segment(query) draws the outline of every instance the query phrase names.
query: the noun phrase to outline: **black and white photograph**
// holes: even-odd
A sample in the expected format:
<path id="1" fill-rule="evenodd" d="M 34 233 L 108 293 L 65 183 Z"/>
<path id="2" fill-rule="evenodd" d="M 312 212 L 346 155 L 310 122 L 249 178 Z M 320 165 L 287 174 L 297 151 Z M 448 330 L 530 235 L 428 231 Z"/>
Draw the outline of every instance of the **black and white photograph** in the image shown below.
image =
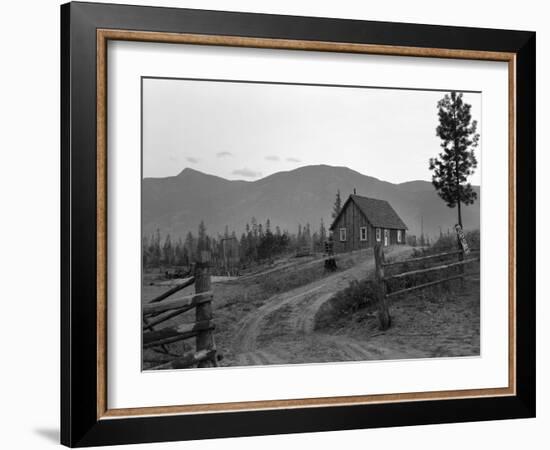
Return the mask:
<path id="1" fill-rule="evenodd" d="M 210 0 L 82 0 L 5 2 L 2 29 L 2 213 L 3 384 L 1 449 L 14 450 L 124 446 L 129 450 L 328 450 L 373 448 L 412 450 L 522 449 L 529 442 L 549 442 L 550 419 L 550 325 L 550 292 L 549 190 L 550 140 L 544 126 L 549 123 L 550 34 L 545 2 L 498 3 L 463 0 L 454 7 L 434 0 L 378 2 Z"/>
<path id="2" fill-rule="evenodd" d="M 429 358 L 480 356 L 480 284 L 481 92 L 454 90 L 427 90 L 396 87 L 320 85 L 246 81 L 142 77 L 142 370 L 204 367 L 254 366 Z"/>

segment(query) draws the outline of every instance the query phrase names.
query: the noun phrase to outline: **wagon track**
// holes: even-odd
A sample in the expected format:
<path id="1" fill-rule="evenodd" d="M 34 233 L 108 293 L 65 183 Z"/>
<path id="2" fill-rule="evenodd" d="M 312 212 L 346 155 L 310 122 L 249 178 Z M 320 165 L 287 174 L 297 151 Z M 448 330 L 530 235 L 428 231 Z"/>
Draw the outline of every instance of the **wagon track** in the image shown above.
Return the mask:
<path id="1" fill-rule="evenodd" d="M 329 336 L 315 331 L 315 319 L 319 310 L 334 294 L 348 286 L 350 281 L 363 279 L 371 274 L 374 268 L 373 258 L 368 258 L 351 268 L 331 275 L 325 278 L 286 292 L 274 295 L 262 306 L 248 314 L 240 323 L 232 345 L 238 365 L 255 365 L 282 364 L 292 362 L 321 362 L 323 355 L 330 353 L 335 361 L 384 359 L 408 356 L 389 349 L 383 349 L 354 340 L 345 336 Z M 394 257 L 410 252 L 410 248 L 404 246 L 389 249 L 386 255 Z M 268 328 L 284 330 L 284 337 L 280 340 L 269 338 Z M 316 356 L 310 354 L 315 352 Z"/>

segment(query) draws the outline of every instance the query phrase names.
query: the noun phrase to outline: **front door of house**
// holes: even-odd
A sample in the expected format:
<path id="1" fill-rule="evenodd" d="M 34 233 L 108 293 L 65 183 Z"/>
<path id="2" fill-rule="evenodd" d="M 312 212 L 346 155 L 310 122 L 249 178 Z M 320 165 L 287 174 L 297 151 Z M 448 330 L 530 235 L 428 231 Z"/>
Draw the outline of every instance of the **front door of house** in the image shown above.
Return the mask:
<path id="1" fill-rule="evenodd" d="M 384 246 L 388 246 L 389 244 L 389 230 L 385 229 L 384 232 Z"/>

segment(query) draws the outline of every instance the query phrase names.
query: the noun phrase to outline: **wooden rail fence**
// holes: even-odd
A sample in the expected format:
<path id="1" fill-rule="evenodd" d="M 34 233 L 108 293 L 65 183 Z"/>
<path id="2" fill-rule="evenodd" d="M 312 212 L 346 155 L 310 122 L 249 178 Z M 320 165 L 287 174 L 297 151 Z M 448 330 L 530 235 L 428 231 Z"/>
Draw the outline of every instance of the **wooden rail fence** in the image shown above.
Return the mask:
<path id="1" fill-rule="evenodd" d="M 200 257 L 200 261 L 196 263 L 194 276 L 163 293 L 144 305 L 142 310 L 143 320 L 143 327 L 142 344 L 144 349 L 152 348 L 167 355 L 175 358 L 171 361 L 152 367 L 152 369 L 176 369 L 194 367 L 192 366 L 207 367 L 217 366 L 217 357 L 213 334 L 214 326 L 212 318 L 212 306 L 213 294 L 211 290 L 211 278 L 209 266 L 210 257 L 209 252 L 202 251 Z M 168 350 L 167 344 L 195 338 L 196 350 L 179 355 L 173 354 Z M 183 323 L 173 326 L 156 329 L 154 328 L 159 325 L 192 309 L 195 309 L 195 323 Z M 194 284 L 195 286 L 195 294 L 178 297 L 173 297 L 176 293 Z"/>
<path id="2" fill-rule="evenodd" d="M 375 290 L 378 303 L 378 316 L 381 330 L 385 330 L 391 326 L 391 318 L 388 299 L 395 297 L 414 291 L 434 286 L 443 283 L 455 280 L 463 280 L 465 276 L 473 275 L 464 271 L 464 266 L 480 261 L 479 250 L 474 250 L 468 249 L 467 253 L 462 249 L 390 262 L 386 262 L 382 244 L 377 244 L 374 249 L 375 263 Z M 447 276 L 443 276 L 430 281 L 390 291 L 388 282 L 395 280 L 408 280 L 419 275 L 434 273 L 445 272 L 454 268 L 458 268 L 460 273 Z M 458 261 L 441 263 L 435 266 L 412 270 L 408 270 L 390 275 L 386 274 L 387 268 L 400 266 L 417 263 L 425 263 L 431 260 L 443 259 L 452 257 L 457 255 Z M 470 255 L 476 253 L 478 256 L 469 257 L 465 259 L 465 255 Z"/>

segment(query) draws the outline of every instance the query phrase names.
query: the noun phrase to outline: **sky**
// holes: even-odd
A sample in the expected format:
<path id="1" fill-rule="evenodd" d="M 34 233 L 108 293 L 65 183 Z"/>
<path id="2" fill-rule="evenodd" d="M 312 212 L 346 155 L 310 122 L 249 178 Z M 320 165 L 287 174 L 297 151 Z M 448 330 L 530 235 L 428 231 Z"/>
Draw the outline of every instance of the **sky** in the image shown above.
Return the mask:
<path id="1" fill-rule="evenodd" d="M 348 167 L 361 173 L 394 183 L 415 180 L 432 180 L 427 161 L 441 151 L 440 140 L 434 132 L 438 123 L 437 104 L 445 92 L 355 87 L 311 86 L 145 78 L 143 82 L 143 177 L 163 177 L 176 175 L 187 167 L 224 178 L 253 181 L 277 172 L 292 170 L 302 166 L 322 164 Z M 478 121 L 478 130 L 481 134 L 481 93 L 464 93 L 464 100 L 472 105 L 472 118 Z M 479 163 L 478 168 L 469 181 L 480 185 L 481 168 Z M 480 162 L 481 141 L 476 153 Z"/>

